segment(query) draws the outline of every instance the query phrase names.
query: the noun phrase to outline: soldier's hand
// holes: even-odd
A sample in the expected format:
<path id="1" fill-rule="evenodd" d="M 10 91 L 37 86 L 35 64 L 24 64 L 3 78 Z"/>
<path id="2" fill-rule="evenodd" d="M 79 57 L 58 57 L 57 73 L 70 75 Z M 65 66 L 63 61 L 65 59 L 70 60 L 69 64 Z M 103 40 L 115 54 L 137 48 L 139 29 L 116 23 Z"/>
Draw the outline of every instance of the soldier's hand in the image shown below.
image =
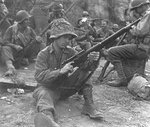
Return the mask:
<path id="1" fill-rule="evenodd" d="M 60 74 L 62 74 L 69 73 L 73 71 L 73 66 L 71 64 L 73 63 L 71 62 L 69 63 L 67 63 L 62 69 L 61 67 Z"/>
<path id="2" fill-rule="evenodd" d="M 100 53 L 98 52 L 91 52 L 88 56 L 89 61 L 97 61 L 99 57 Z"/>

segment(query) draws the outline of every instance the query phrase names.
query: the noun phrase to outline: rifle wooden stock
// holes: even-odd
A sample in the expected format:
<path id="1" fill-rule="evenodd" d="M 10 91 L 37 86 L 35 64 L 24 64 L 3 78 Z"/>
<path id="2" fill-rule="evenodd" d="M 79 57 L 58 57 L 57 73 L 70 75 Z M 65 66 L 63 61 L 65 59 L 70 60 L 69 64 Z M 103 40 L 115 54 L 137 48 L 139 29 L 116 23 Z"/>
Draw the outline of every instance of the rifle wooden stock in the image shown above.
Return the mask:
<path id="1" fill-rule="evenodd" d="M 111 41 L 113 41 L 123 34 L 130 30 L 132 28 L 130 27 L 138 23 L 141 19 L 140 17 L 139 19 L 138 19 L 132 23 L 126 26 L 119 30 L 118 31 L 107 38 L 95 45 L 89 49 L 83 52 L 83 51 L 78 54 L 73 56 L 67 60 L 62 63 L 63 65 L 65 64 L 73 61 L 73 64 L 72 64 L 75 68 L 75 66 L 79 66 L 79 64 L 80 64 L 86 60 L 87 56 L 90 52 L 97 51 L 99 51 Z"/>

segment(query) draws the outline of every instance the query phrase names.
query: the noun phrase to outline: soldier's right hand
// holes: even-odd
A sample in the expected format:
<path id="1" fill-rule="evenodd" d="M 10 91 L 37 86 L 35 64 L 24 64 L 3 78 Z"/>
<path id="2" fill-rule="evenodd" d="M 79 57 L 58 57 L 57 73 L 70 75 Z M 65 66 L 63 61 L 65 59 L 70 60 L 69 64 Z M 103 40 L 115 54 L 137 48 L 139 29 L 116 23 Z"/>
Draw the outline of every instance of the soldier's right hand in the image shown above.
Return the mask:
<path id="1" fill-rule="evenodd" d="M 61 67 L 60 74 L 62 74 L 71 73 L 73 70 L 73 66 L 71 64 L 73 63 L 71 62 L 69 63 L 67 63 L 62 69 Z"/>

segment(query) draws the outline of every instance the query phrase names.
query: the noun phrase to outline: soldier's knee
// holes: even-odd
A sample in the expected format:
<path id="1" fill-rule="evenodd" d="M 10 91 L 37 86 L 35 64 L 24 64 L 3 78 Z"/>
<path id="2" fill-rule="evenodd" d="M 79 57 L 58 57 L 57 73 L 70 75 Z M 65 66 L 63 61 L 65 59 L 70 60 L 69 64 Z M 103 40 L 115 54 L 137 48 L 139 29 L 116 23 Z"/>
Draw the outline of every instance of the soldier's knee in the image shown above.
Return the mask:
<path id="1" fill-rule="evenodd" d="M 116 45 L 115 47 L 112 47 L 107 50 L 108 54 L 109 55 L 116 51 L 116 47 L 117 49 Z"/>
<path id="2" fill-rule="evenodd" d="M 117 59 L 119 58 L 115 58 L 118 56 L 117 51 L 117 47 L 111 47 L 111 48 L 107 50 L 107 60 L 112 61 L 116 59 Z"/>
<path id="3" fill-rule="evenodd" d="M 1 58 L 2 62 L 3 62 L 9 59 L 14 60 L 13 55 L 13 51 L 11 47 L 9 46 L 2 46 L 1 49 Z"/>
<path id="4" fill-rule="evenodd" d="M 33 93 L 33 98 L 35 98 L 37 100 L 44 96 L 48 95 L 49 97 L 49 92 L 46 88 L 42 87 L 38 87 L 40 88 L 35 89 Z"/>

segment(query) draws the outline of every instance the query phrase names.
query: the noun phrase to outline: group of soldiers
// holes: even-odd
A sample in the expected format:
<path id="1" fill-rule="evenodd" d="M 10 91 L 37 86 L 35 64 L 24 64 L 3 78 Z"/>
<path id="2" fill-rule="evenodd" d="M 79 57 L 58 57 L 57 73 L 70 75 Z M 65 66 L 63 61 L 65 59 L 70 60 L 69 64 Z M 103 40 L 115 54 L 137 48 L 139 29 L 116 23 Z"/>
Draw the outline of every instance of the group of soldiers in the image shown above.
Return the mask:
<path id="1" fill-rule="evenodd" d="M 21 10 L 16 13 L 16 17 L 14 23 L 9 26 L 1 40 L 0 44 L 0 48 L 1 62 L 8 68 L 4 76 L 12 76 L 17 74 L 16 68 L 22 65 L 27 65 L 32 62 L 36 59 L 35 66 L 35 78 L 37 82 L 37 87 L 34 92 L 33 95 L 36 101 L 36 105 L 38 113 L 35 116 L 34 121 L 35 127 L 57 127 L 61 126 L 57 122 L 57 115 L 55 109 L 55 105 L 58 100 L 65 99 L 75 94 L 83 95 L 85 101 L 82 110 L 82 114 L 88 115 L 91 119 L 102 120 L 103 118 L 99 112 L 95 108 L 92 95 L 92 85 L 90 81 L 91 71 L 93 71 L 97 68 L 99 61 L 100 55 L 103 54 L 105 58 L 113 64 L 118 74 L 118 79 L 116 79 L 107 83 L 108 85 L 117 87 L 122 86 L 127 86 L 129 79 L 125 73 L 123 69 L 123 60 L 134 60 L 139 61 L 144 60 L 145 62 L 148 58 L 150 46 L 149 47 L 150 37 L 150 13 L 149 8 L 150 2 L 146 0 L 132 0 L 129 6 L 130 14 L 131 21 L 141 18 L 139 22 L 131 28 L 130 32 L 133 36 L 135 40 L 135 43 L 131 43 L 118 46 L 114 46 L 114 42 L 111 42 L 113 47 L 106 46 L 104 49 L 97 52 L 92 52 L 87 56 L 86 60 L 77 67 L 73 65 L 73 61 L 63 65 L 63 62 L 76 54 L 80 51 L 85 50 L 85 51 L 92 47 L 92 46 L 105 39 L 116 32 L 120 27 L 116 24 L 113 25 L 112 29 L 108 28 L 108 21 L 102 19 L 100 29 L 97 29 L 95 20 L 91 19 L 87 11 L 84 11 L 81 19 L 79 19 L 76 27 L 79 31 L 79 33 L 75 32 L 75 27 L 69 22 L 65 16 L 65 12 L 62 4 L 57 4 L 53 7 L 49 17 L 49 24 L 51 24 L 46 35 L 47 35 L 47 43 L 43 41 L 43 38 L 37 35 L 35 31 L 29 26 L 29 20 L 31 16 L 26 10 Z M 6 11 L 4 15 L 7 15 L 8 12 Z M 116 41 L 120 40 L 119 36 Z"/>

